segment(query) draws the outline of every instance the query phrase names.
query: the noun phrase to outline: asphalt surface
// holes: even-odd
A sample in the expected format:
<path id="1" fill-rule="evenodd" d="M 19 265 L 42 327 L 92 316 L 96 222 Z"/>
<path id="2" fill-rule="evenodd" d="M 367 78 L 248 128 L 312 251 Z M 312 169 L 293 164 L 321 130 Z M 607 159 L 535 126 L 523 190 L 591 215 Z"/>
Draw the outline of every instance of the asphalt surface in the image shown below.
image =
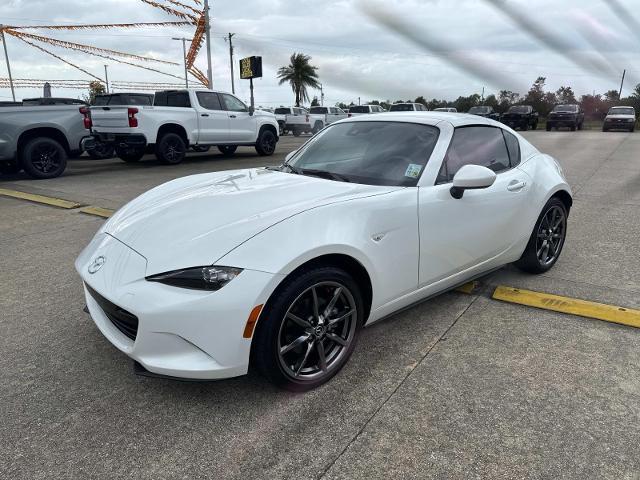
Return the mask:
<path id="1" fill-rule="evenodd" d="M 131 361 L 109 344 L 82 310 L 85 301 L 72 262 L 100 226 L 103 219 L 0 196 L 0 419 L 0 479 L 210 478 L 214 479 L 511 478 L 640 479 L 640 330 L 491 300 L 492 286 L 503 284 L 640 309 L 640 134 L 589 132 L 533 132 L 525 134 L 538 148 L 559 158 L 576 193 L 566 245 L 560 261 L 548 274 L 533 277 L 507 267 L 483 279 L 478 294 L 447 293 L 364 330 L 352 359 L 334 381 L 312 392 L 297 395 L 277 390 L 256 374 L 233 380 L 208 383 L 185 383 L 134 376 Z M 65 176 L 49 181 L 32 181 L 21 175 L 0 178 L 0 187 L 44 194 L 113 209 L 153 186 L 187 174 L 278 163 L 301 141 L 288 136 L 280 142 L 276 156 L 264 159 L 247 147 L 230 160 L 217 154 L 192 156 L 180 166 L 160 166 L 151 159 L 132 165 L 118 161 L 73 160 Z"/>

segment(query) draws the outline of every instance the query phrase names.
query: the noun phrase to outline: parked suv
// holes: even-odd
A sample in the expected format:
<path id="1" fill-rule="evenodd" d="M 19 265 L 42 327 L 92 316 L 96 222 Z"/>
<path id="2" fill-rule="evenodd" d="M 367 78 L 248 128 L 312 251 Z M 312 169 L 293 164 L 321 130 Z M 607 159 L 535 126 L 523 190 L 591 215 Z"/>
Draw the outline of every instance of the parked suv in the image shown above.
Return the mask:
<path id="1" fill-rule="evenodd" d="M 500 115 L 490 106 L 475 106 L 470 109 L 468 113 L 473 115 L 477 115 L 482 117 L 489 118 L 495 120 L 499 120 Z"/>
<path id="2" fill-rule="evenodd" d="M 573 104 L 567 104 L 563 105 L 556 105 L 547 118 L 546 130 L 550 131 L 554 128 L 565 127 L 569 127 L 571 131 L 582 130 L 584 119 L 584 113 L 579 105 Z"/>
<path id="3" fill-rule="evenodd" d="M 634 133 L 636 121 L 636 113 L 634 107 L 622 106 L 612 107 L 604 120 L 603 131 L 606 132 L 611 129 L 623 129 Z"/>
<path id="4" fill-rule="evenodd" d="M 356 106 L 351 106 L 349 110 L 348 116 L 351 117 L 360 115 L 371 114 L 384 113 L 386 110 L 382 107 L 378 105 L 358 105 Z"/>
<path id="5" fill-rule="evenodd" d="M 423 104 L 419 103 L 397 103 L 392 105 L 391 105 L 389 110 L 390 112 L 411 111 L 429 111 Z"/>
<path id="6" fill-rule="evenodd" d="M 315 106 L 317 107 L 311 107 L 309 111 L 310 115 L 310 120 L 312 127 L 312 132 L 315 133 L 333 122 L 347 118 L 349 116 L 342 109 L 335 107 Z"/>
<path id="7" fill-rule="evenodd" d="M 501 119 L 502 122 L 512 128 L 517 129 L 527 130 L 530 128 L 534 130 L 538 127 L 539 116 L 532 106 L 526 105 L 516 105 L 510 107 Z"/>
<path id="8" fill-rule="evenodd" d="M 298 136 L 302 133 L 309 133 L 312 129 L 308 111 L 300 107 L 280 107 L 275 109 L 274 113 L 280 129 L 280 135 L 284 135 L 287 132 L 292 132 L 294 136 Z"/>

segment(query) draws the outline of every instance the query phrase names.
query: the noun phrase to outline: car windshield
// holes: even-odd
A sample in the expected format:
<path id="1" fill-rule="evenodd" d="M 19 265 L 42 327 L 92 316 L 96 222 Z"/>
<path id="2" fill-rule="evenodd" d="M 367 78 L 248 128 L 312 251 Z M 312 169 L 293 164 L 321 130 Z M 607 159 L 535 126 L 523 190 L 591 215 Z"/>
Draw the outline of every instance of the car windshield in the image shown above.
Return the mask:
<path id="1" fill-rule="evenodd" d="M 513 106 L 511 107 L 510 107 L 507 113 L 525 114 L 530 112 L 530 107 L 524 106 Z"/>
<path id="2" fill-rule="evenodd" d="M 577 105 L 558 105 L 552 110 L 555 112 L 564 112 L 575 113 L 579 110 Z"/>
<path id="3" fill-rule="evenodd" d="M 616 108 L 611 108 L 608 113 L 610 115 L 634 115 L 635 117 L 635 111 L 633 108 L 629 107 L 621 108 L 623 107 L 618 107 Z"/>
<path id="4" fill-rule="evenodd" d="M 476 107 L 472 107 L 469 111 L 470 114 L 486 114 L 490 112 L 490 107 L 482 106 L 478 106 Z"/>
<path id="5" fill-rule="evenodd" d="M 427 125 L 401 122 L 375 121 L 351 122 L 332 125 L 314 137 L 302 147 L 287 164 L 283 165 L 283 171 L 314 176 L 336 180 L 372 185 L 403 186 L 415 186 L 437 142 L 440 129 Z"/>
<path id="6" fill-rule="evenodd" d="M 313 107 L 310 109 L 310 113 L 313 114 L 324 114 L 328 113 L 328 111 L 327 107 Z"/>
<path id="7" fill-rule="evenodd" d="M 350 108 L 349 112 L 352 113 L 369 113 L 369 106 L 354 106 Z"/>
<path id="8" fill-rule="evenodd" d="M 390 107 L 390 111 L 413 111 L 415 107 L 411 104 L 395 104 Z"/>
<path id="9" fill-rule="evenodd" d="M 277 114 L 281 115 L 284 114 L 288 114 L 290 113 L 290 109 L 288 108 L 276 108 L 274 113 Z"/>

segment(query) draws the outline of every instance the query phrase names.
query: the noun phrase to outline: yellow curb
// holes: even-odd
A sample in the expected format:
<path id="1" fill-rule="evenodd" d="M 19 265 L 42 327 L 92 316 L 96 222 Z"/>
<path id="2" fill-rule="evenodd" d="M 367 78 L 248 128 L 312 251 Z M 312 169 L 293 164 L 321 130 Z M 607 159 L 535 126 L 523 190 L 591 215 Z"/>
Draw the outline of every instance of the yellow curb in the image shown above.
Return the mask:
<path id="1" fill-rule="evenodd" d="M 468 294 L 471 294 L 476 289 L 480 286 L 480 282 L 476 281 L 472 281 L 472 282 L 467 283 L 455 289 L 456 293 L 457 292 Z"/>
<path id="2" fill-rule="evenodd" d="M 564 313 L 640 328 L 640 310 L 605 304 L 544 293 L 502 286 L 498 286 L 494 292 L 492 298 L 503 301 Z"/>
<path id="3" fill-rule="evenodd" d="M 97 216 L 105 218 L 109 218 L 115 212 L 112 210 L 93 206 L 89 206 L 80 209 L 79 212 L 87 214 Z"/>
<path id="4" fill-rule="evenodd" d="M 72 209 L 80 207 L 80 203 L 70 201 L 52 197 L 6 189 L 0 188 L 0 195 L 1 195 L 47 205 L 65 209 Z"/>

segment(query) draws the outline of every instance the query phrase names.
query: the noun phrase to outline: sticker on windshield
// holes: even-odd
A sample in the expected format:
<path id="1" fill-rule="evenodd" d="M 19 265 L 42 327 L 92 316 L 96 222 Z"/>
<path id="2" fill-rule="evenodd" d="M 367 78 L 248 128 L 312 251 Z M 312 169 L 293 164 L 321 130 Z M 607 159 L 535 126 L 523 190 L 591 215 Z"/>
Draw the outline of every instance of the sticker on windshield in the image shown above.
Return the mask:
<path id="1" fill-rule="evenodd" d="M 420 174 L 422 167 L 421 165 L 417 164 L 409 164 L 409 165 L 406 170 L 405 175 L 406 177 L 411 178 L 418 178 Z"/>

